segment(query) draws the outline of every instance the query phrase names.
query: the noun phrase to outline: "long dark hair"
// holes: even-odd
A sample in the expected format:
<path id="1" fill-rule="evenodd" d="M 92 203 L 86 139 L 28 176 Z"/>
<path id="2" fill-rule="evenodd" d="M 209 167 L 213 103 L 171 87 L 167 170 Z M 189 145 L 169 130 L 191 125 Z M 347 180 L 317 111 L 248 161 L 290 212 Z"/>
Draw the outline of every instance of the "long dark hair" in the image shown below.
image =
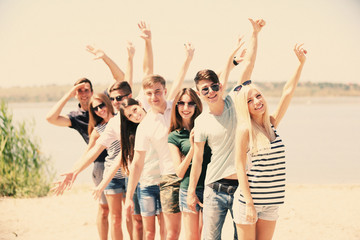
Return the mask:
<path id="1" fill-rule="evenodd" d="M 110 114 L 114 115 L 114 110 L 110 100 L 109 97 L 102 93 L 98 93 L 93 95 L 89 103 L 89 120 L 88 129 L 88 133 L 90 136 L 92 132 L 95 126 L 96 126 L 104 120 L 104 119 L 98 116 L 95 112 L 92 106 L 92 104 L 95 99 L 100 101 L 105 104 L 106 107 L 108 112 L 108 116 Z"/>
<path id="2" fill-rule="evenodd" d="M 169 131 L 169 133 L 175 130 L 179 130 L 185 127 L 183 125 L 182 118 L 178 111 L 177 103 L 181 98 L 185 94 L 189 96 L 193 102 L 195 102 L 196 105 L 194 114 L 191 118 L 191 129 L 193 128 L 194 124 L 195 118 L 201 114 L 202 110 L 202 104 L 200 99 L 194 90 L 190 88 L 183 88 L 175 97 L 172 108 L 171 119 Z"/>
<path id="3" fill-rule="evenodd" d="M 136 105 L 140 106 L 139 101 L 136 100 L 132 98 L 128 98 L 122 101 L 120 108 L 121 128 L 121 151 L 122 149 L 121 165 L 128 174 L 129 170 L 128 168 L 131 163 L 133 159 L 134 154 L 135 136 L 136 130 L 139 124 L 140 123 L 135 123 L 131 121 L 126 117 L 124 112 L 125 108 L 130 107 L 128 106 Z"/>

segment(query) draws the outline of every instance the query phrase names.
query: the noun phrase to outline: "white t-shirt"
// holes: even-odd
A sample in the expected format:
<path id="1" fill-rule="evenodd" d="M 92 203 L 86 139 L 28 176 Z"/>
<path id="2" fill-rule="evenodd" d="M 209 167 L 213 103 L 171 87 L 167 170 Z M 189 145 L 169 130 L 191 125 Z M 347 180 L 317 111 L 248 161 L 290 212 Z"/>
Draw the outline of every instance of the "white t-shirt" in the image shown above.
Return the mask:
<path id="1" fill-rule="evenodd" d="M 205 109 L 195 120 L 194 131 L 194 142 L 202 142 L 207 141 L 212 151 L 212 156 L 207 168 L 205 183 L 206 185 L 236 173 L 235 162 L 235 136 L 237 120 L 236 119 L 236 114 L 234 106 L 234 102 L 232 98 L 233 92 L 232 92 L 224 98 L 225 103 L 223 112 L 220 116 L 216 116 L 210 113 L 209 109 Z"/>
<path id="2" fill-rule="evenodd" d="M 141 187 L 156 185 L 160 184 L 161 177 L 160 173 L 159 162 L 159 158 L 156 152 L 153 147 L 150 147 L 150 150 L 146 152 L 146 158 L 145 156 L 144 166 L 139 182 Z"/>
<path id="3" fill-rule="evenodd" d="M 135 140 L 135 151 L 149 151 L 152 147 L 157 154 L 159 161 L 160 171 L 161 175 L 175 174 L 175 170 L 173 162 L 168 144 L 168 133 L 170 125 L 172 102 L 167 100 L 167 106 L 164 114 L 155 113 L 150 109 L 146 116 L 139 125 L 137 129 Z"/>

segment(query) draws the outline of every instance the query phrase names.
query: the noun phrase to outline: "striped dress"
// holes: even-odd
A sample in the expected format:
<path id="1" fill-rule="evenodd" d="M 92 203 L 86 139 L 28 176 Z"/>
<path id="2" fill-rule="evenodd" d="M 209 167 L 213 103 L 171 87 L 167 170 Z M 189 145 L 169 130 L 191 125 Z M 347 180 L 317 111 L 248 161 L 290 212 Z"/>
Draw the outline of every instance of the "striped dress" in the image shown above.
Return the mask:
<path id="1" fill-rule="evenodd" d="M 266 149 L 261 149 L 257 152 L 251 154 L 250 158 L 251 162 L 247 174 L 251 195 L 255 206 L 266 205 L 279 205 L 284 203 L 285 189 L 285 147 L 280 137 L 272 126 L 276 137 L 275 140 L 270 143 L 270 148 Z M 245 204 L 245 200 L 242 194 L 240 192 L 240 202 Z"/>
<path id="2" fill-rule="evenodd" d="M 115 159 L 118 155 L 120 152 L 121 147 L 120 142 L 119 140 L 115 140 L 110 146 L 111 147 L 107 148 L 107 152 L 108 154 L 105 159 L 105 165 L 104 163 L 105 168 L 104 172 L 104 176 L 107 174 L 111 167 Z M 95 128 L 95 129 L 100 135 L 105 130 L 107 123 L 103 123 L 105 124 L 98 124 Z M 114 177 L 114 178 L 121 179 L 126 177 L 121 173 L 121 168 L 119 168 Z"/>

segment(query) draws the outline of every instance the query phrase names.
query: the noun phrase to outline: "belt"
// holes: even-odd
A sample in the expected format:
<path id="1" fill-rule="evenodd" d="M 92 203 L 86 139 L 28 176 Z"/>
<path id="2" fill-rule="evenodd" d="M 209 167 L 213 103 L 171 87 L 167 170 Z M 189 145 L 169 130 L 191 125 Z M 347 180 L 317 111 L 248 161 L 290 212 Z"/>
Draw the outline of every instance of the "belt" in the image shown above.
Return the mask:
<path id="1" fill-rule="evenodd" d="M 236 191 L 237 187 L 238 186 L 226 185 L 216 182 L 214 182 L 207 185 L 209 186 L 209 187 L 218 192 L 226 193 L 232 195 Z"/>

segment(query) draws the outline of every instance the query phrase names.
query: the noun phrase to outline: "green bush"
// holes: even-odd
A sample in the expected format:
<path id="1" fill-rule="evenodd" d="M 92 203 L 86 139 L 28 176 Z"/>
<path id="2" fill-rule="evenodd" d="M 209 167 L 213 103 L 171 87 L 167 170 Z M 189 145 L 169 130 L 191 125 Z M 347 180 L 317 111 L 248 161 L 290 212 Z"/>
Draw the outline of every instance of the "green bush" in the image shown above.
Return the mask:
<path id="1" fill-rule="evenodd" d="M 51 160 L 39 151 L 39 144 L 37 140 L 33 135 L 34 123 L 26 124 L 25 121 L 15 126 L 12 120 L 12 115 L 9 111 L 6 101 L 0 100 L 0 130 L 1 134 L 0 141 L 0 196 L 27 197 L 38 197 L 47 195 L 50 189 L 51 182 L 53 178 L 52 167 L 49 165 Z"/>

